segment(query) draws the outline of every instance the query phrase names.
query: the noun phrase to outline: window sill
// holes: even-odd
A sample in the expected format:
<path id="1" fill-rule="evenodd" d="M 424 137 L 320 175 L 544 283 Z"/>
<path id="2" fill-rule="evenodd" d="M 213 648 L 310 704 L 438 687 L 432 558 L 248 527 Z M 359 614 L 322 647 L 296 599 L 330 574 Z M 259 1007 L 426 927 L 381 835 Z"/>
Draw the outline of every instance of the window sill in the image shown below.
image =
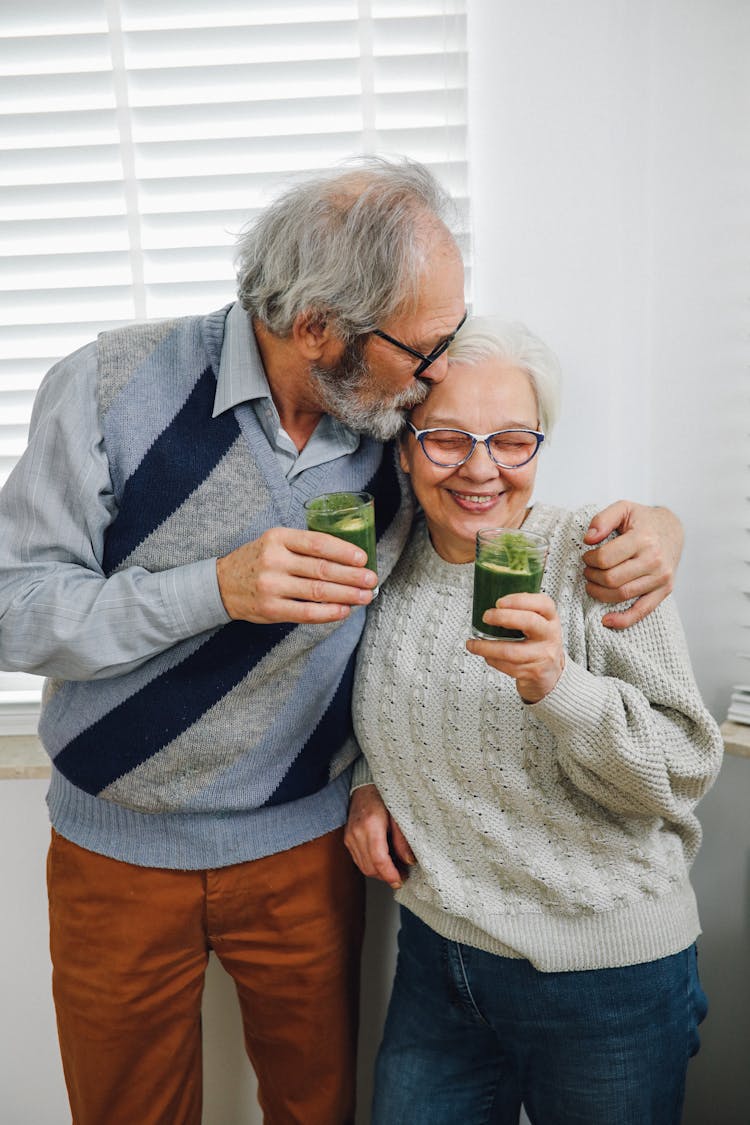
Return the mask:
<path id="1" fill-rule="evenodd" d="M 50 774 L 50 762 L 36 735 L 12 735 L 0 734 L 0 780 L 9 779 L 31 779 L 48 778 Z"/>
<path id="2" fill-rule="evenodd" d="M 723 736 L 726 753 L 737 757 L 750 757 L 750 725 L 740 724 L 727 720 L 721 726 L 721 732 Z"/>
<path id="3" fill-rule="evenodd" d="M 6 736 L 36 736 L 40 711 L 40 690 L 18 690 L 14 691 L 2 690 L 0 694 L 0 738 Z"/>

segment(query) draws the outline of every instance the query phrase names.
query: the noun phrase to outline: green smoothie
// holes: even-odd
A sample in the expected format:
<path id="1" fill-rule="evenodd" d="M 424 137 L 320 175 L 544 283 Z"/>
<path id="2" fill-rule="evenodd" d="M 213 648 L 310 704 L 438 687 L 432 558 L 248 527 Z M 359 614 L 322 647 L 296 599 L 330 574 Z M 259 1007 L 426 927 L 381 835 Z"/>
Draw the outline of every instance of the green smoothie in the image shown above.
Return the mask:
<path id="1" fill-rule="evenodd" d="M 358 546 L 367 553 L 367 568 L 377 572 L 375 521 L 373 498 L 367 493 L 338 492 L 319 496 L 305 502 L 306 517 L 308 529 L 334 535 Z"/>
<path id="2" fill-rule="evenodd" d="M 504 529 L 495 529 L 477 534 L 474 582 L 472 629 L 474 635 L 484 639 L 500 639 L 520 641 L 525 639 L 523 632 L 490 625 L 483 621 L 485 611 L 493 607 L 498 599 L 510 594 L 522 592 L 536 593 L 540 589 L 548 544 L 540 537 L 529 533 Z"/>

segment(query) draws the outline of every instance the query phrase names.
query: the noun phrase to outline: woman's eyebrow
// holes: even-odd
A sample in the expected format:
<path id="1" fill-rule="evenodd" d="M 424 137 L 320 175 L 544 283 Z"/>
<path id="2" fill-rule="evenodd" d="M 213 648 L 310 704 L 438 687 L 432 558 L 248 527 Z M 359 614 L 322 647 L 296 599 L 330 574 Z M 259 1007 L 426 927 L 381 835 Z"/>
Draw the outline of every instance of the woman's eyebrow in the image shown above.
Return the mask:
<path id="1" fill-rule="evenodd" d="M 448 428 L 467 429 L 466 425 L 454 418 L 438 416 L 436 417 L 429 417 L 420 428 L 422 429 L 439 428 Z M 493 430 L 489 430 L 485 432 L 497 432 L 507 429 L 524 429 L 535 428 L 526 421 L 509 420 L 504 422 Z"/>

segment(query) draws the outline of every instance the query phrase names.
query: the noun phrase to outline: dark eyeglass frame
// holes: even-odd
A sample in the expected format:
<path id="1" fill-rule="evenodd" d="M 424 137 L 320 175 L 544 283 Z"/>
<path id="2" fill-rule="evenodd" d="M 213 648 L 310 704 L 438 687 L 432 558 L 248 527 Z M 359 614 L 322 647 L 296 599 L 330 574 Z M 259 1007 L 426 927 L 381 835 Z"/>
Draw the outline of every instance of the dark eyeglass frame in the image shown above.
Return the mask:
<path id="1" fill-rule="evenodd" d="M 435 427 L 419 430 L 408 420 L 406 424 L 418 442 L 425 456 L 434 464 L 444 468 L 454 468 L 465 464 L 472 456 L 479 442 L 483 443 L 491 460 L 499 466 L 507 470 L 517 469 L 529 463 L 537 454 L 545 436 L 542 432 L 516 427 L 493 432 L 486 434 L 475 434 L 456 427 Z M 424 443 L 425 436 L 432 433 L 448 431 L 460 434 L 472 440 L 471 448 L 465 457 L 457 461 L 448 463 L 435 461 L 426 450 Z M 533 436 L 536 440 L 535 448 L 529 457 L 524 460 L 513 465 L 507 465 L 500 461 L 494 456 L 490 445 L 491 439 L 499 435 L 508 433 L 521 433 Z"/>
<path id="2" fill-rule="evenodd" d="M 425 355 L 417 350 L 378 329 L 372 330 L 373 334 L 422 361 L 413 373 L 415 378 L 421 374 L 446 351 L 465 322 L 468 315 L 467 310 L 454 331 L 437 345 L 429 355 Z"/>

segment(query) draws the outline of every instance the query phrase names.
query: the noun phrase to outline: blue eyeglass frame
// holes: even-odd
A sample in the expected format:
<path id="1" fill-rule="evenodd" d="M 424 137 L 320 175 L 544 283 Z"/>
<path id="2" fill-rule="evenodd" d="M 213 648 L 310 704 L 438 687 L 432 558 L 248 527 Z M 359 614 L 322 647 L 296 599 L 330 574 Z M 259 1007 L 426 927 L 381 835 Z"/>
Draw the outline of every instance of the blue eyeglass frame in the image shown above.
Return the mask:
<path id="1" fill-rule="evenodd" d="M 416 378 L 420 375 L 446 351 L 467 319 L 468 311 L 466 311 L 454 331 L 437 345 L 429 355 L 425 355 L 412 347 L 403 343 L 379 329 L 371 330 L 373 334 L 422 361 L 412 375 Z"/>
<path id="2" fill-rule="evenodd" d="M 496 431 L 486 434 L 475 434 L 456 427 L 435 427 L 419 430 L 408 420 L 406 424 L 418 442 L 424 454 L 433 464 L 446 468 L 454 468 L 465 464 L 472 456 L 479 442 L 483 443 L 491 460 L 496 464 L 507 470 L 517 469 L 529 463 L 537 454 L 545 437 L 542 432 L 516 427 Z M 466 456 L 458 461 L 445 464 L 434 460 L 425 449 L 424 442 L 424 435 L 444 431 L 459 433 L 472 439 L 471 448 Z M 493 454 L 490 447 L 490 439 L 502 433 L 523 433 L 533 436 L 536 440 L 536 445 L 530 456 L 523 461 L 513 465 L 507 465 L 497 459 Z"/>

